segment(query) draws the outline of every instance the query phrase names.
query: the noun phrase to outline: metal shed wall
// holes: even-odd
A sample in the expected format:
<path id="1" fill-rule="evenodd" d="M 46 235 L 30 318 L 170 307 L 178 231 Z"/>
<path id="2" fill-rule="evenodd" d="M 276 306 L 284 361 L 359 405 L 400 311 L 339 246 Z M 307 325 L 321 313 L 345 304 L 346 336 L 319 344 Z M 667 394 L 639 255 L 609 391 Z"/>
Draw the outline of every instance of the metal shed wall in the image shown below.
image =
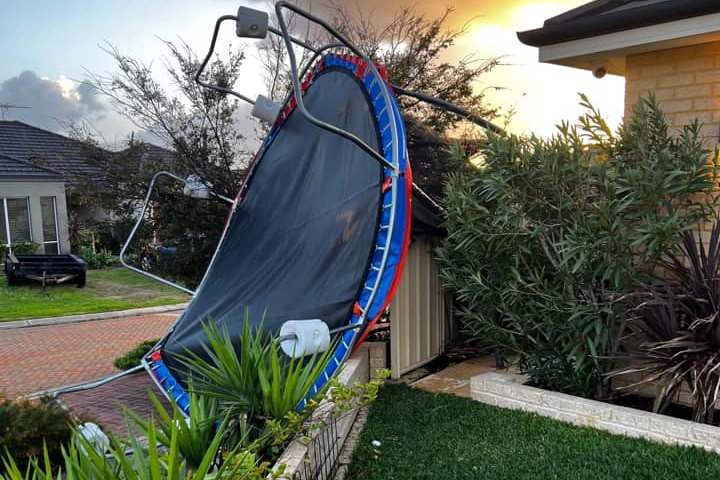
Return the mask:
<path id="1" fill-rule="evenodd" d="M 439 277 L 439 268 L 434 256 L 435 243 L 429 237 L 419 237 L 410 245 L 403 274 L 391 306 L 391 377 L 395 378 L 434 359 L 444 351 L 447 336 L 446 319 L 446 307 Z"/>

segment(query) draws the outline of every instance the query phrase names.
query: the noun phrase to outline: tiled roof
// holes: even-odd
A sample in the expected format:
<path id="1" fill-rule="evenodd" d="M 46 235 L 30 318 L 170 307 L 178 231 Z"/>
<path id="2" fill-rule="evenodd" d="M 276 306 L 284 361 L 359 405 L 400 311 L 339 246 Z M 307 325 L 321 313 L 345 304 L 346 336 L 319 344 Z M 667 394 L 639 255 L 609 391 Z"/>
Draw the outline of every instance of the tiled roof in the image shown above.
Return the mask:
<path id="1" fill-rule="evenodd" d="M 62 174 L 47 168 L 36 166 L 24 161 L 4 154 L 0 154 L 0 180 L 5 179 L 47 180 L 62 181 Z"/>
<path id="2" fill-rule="evenodd" d="M 60 173 L 71 184 L 82 178 L 88 178 L 94 180 L 102 180 L 101 169 L 89 163 L 84 153 L 84 146 L 81 142 L 17 121 L 0 121 L 0 153 L 26 162 L 39 167 L 47 167 Z"/>
<path id="3" fill-rule="evenodd" d="M 595 0 L 552 18 L 546 20 L 542 28 L 517 33 L 519 40 L 525 44 L 538 47 L 628 30 L 711 14 L 720 12 L 720 2 L 716 0 Z"/>

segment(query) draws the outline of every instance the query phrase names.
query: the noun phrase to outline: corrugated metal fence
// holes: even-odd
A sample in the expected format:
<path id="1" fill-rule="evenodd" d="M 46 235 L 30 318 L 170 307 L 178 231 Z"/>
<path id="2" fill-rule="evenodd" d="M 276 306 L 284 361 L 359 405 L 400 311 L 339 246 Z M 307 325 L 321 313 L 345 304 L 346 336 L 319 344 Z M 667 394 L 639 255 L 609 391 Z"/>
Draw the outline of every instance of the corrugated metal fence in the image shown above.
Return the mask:
<path id="1" fill-rule="evenodd" d="M 443 352 L 447 336 L 446 307 L 438 273 L 439 268 L 433 252 L 434 244 L 431 239 L 419 237 L 409 248 L 403 275 L 391 306 L 391 364 L 392 378 L 398 378 L 403 374 L 432 360 Z"/>

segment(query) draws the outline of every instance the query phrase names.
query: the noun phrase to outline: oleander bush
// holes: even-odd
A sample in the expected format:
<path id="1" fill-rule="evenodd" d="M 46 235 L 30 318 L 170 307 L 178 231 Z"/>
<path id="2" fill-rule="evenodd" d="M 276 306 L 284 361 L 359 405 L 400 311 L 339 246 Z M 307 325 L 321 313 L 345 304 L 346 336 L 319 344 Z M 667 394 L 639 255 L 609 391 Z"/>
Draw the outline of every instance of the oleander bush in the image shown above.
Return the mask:
<path id="1" fill-rule="evenodd" d="M 643 285 L 648 285 L 666 253 L 674 251 L 681 235 L 715 212 L 718 160 L 702 147 L 698 122 L 686 126 L 673 137 L 653 95 L 636 103 L 633 115 L 614 133 L 583 95 L 582 103 L 588 111 L 576 125 L 561 124 L 557 134 L 548 139 L 490 135 L 482 145 L 479 166 L 467 165 L 448 179 L 445 220 L 448 236 L 438 251 L 444 285 L 455 293 L 463 328 L 476 342 L 515 358 L 533 384 L 586 397 L 602 397 L 606 391 L 602 376 L 612 369 L 629 314 L 628 294 Z"/>

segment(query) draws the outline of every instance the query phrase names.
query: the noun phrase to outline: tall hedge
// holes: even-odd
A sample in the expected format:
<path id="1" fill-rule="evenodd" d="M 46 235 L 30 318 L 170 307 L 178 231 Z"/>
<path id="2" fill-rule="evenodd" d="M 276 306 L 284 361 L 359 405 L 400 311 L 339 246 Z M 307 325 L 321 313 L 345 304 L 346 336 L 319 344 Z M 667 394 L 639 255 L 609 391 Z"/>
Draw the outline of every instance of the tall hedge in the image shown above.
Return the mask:
<path id="1" fill-rule="evenodd" d="M 614 134 L 583 95 L 586 112 L 576 125 L 562 124 L 552 138 L 505 136 L 490 136 L 481 149 L 482 163 L 451 175 L 447 185 L 446 214 L 447 239 L 439 249 L 444 285 L 456 294 L 464 328 L 476 342 L 515 358 L 536 385 L 594 398 L 603 394 L 602 374 L 609 369 L 624 328 L 626 295 L 637 285 L 649 282 L 663 253 L 673 248 L 681 234 L 712 214 L 716 205 L 717 159 L 701 145 L 697 121 L 673 135 L 653 96 L 637 102 L 631 118 Z"/>

